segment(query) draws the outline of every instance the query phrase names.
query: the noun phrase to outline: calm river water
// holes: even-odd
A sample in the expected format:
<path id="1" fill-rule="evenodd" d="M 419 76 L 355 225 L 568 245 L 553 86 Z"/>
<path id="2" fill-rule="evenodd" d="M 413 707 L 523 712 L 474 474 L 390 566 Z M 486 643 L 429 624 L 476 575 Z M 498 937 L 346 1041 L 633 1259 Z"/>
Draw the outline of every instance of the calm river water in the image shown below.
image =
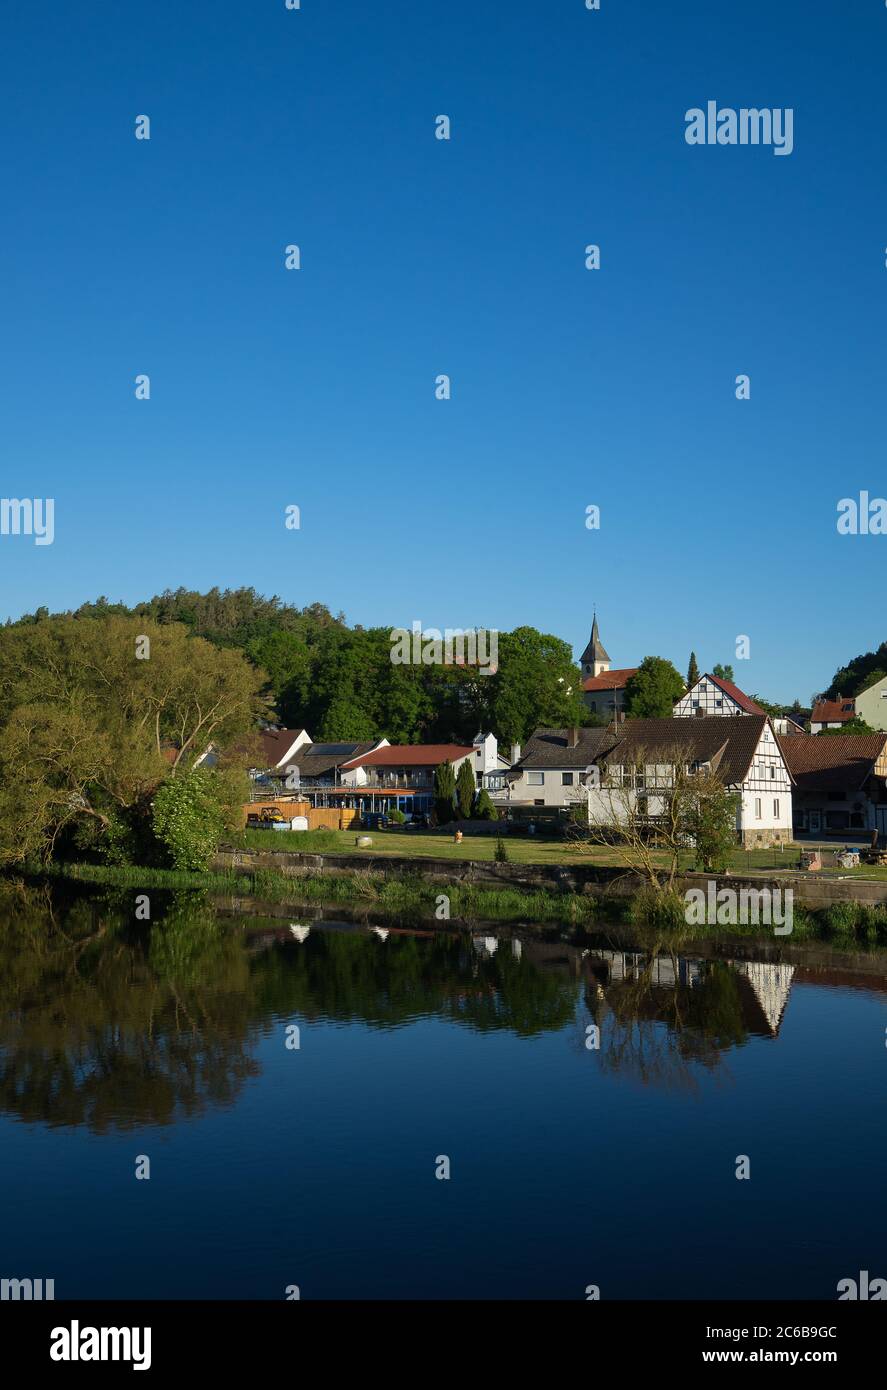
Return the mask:
<path id="1" fill-rule="evenodd" d="M 2 901 L 0 954 L 0 1277 L 54 1278 L 56 1297 L 282 1298 L 296 1285 L 302 1298 L 582 1298 L 591 1284 L 606 1298 L 834 1298 L 840 1278 L 887 1274 L 887 1210 L 881 1196 L 887 1148 L 887 956 L 843 960 L 826 951 L 725 949 L 717 960 L 698 947 L 650 959 L 599 936 L 578 947 L 531 929 L 438 931 L 222 916 L 193 898 L 174 899 L 157 922 L 134 923 L 131 896 L 59 903 L 31 895 Z M 751 1178 L 737 1180 L 737 1162 L 745 1155 Z"/>

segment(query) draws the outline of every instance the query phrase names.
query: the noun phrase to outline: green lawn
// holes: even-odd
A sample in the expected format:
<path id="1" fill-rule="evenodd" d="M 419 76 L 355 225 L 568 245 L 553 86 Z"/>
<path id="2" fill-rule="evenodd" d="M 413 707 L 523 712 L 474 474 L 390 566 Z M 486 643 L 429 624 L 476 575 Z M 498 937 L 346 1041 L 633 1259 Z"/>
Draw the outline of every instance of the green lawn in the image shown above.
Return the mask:
<path id="1" fill-rule="evenodd" d="M 452 835 L 432 830 L 401 831 L 385 830 L 368 832 L 321 830 L 309 832 L 280 832 L 249 830 L 230 838 L 228 844 L 247 849 L 385 856 L 430 857 L 454 860 L 494 861 L 496 836 L 468 835 L 457 845 Z M 593 844 L 585 848 L 559 837 L 505 835 L 503 839 L 510 862 L 521 864 L 593 864 L 623 866 L 623 861 L 613 848 Z M 800 845 L 789 845 L 784 848 L 736 849 L 730 858 L 730 869 L 735 873 L 775 870 L 796 871 L 798 866 Z M 826 869 L 821 872 L 829 876 L 848 874 L 859 877 L 884 878 L 887 874 L 884 869 L 862 867 L 856 870 Z M 358 835 L 369 834 L 372 844 L 370 849 L 360 849 L 357 844 Z M 681 866 L 691 870 L 695 865 L 695 855 L 689 850 Z"/>
<path id="2" fill-rule="evenodd" d="M 387 830 L 369 832 L 324 830 L 305 832 L 250 830 L 229 838 L 227 842 L 242 848 L 298 852 L 445 858 L 456 860 L 494 861 L 496 836 L 467 836 L 459 843 L 454 842 L 453 835 L 429 831 L 402 832 Z M 588 862 L 619 863 L 618 858 L 612 851 L 599 847 L 584 851 L 561 839 L 548 839 L 537 836 L 506 837 L 504 839 L 509 861 L 517 863 L 563 864 Z M 358 836 L 368 835 L 372 842 L 371 849 L 357 847 Z"/>

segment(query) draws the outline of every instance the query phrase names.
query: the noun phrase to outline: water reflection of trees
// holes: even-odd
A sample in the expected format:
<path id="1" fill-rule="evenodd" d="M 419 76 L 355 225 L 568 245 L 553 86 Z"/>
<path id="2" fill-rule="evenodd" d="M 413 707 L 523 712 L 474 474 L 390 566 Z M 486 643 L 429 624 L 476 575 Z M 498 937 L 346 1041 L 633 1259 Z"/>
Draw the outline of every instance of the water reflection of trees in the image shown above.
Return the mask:
<path id="1" fill-rule="evenodd" d="M 60 909 L 49 894 L 0 892 L 0 1108 L 24 1121 L 85 1126 L 97 1132 L 170 1122 L 233 1102 L 259 1065 L 254 1054 L 260 1034 L 292 1018 L 391 1029 L 424 1017 L 439 1017 L 483 1033 L 501 1030 L 528 1037 L 571 1027 L 583 991 L 589 1019 L 600 1026 L 600 1068 L 658 1085 L 693 1086 L 700 1067 L 712 1071 L 726 1050 L 744 1042 L 750 1032 L 776 1032 L 792 974 L 769 990 L 751 973 L 771 967 L 745 966 L 745 976 L 725 963 L 687 960 L 675 942 L 648 941 L 627 969 L 616 966 L 617 952 L 587 951 L 533 935 L 522 941 L 501 932 L 388 931 L 331 929 L 289 932 L 284 925 L 251 921 L 248 933 L 236 919 L 222 918 L 198 895 L 178 895 L 152 923 L 134 922 L 132 894 L 77 900 Z"/>
<path id="2" fill-rule="evenodd" d="M 191 902 L 177 904 L 163 923 L 148 927 L 127 924 L 131 913 L 112 901 L 75 904 L 61 914 L 42 898 L 6 899 L 0 905 L 5 920 L 0 930 L 0 1108 L 27 1122 L 86 1126 L 98 1132 L 172 1120 L 201 1112 L 206 1106 L 230 1104 L 255 1066 L 245 1046 L 250 1014 L 247 988 L 250 970 L 240 941 L 220 927 L 209 910 Z"/>
<path id="3" fill-rule="evenodd" d="M 221 919 L 199 896 L 177 896 L 157 922 L 135 923 L 131 894 L 76 901 L 60 911 L 49 894 L 6 892 L 0 899 L 0 1109 L 25 1121 L 86 1126 L 97 1132 L 166 1123 L 232 1102 L 258 1066 L 253 1053 L 258 1036 L 278 1019 L 332 1020 L 392 1029 L 425 1014 L 448 1018 L 481 1031 L 506 1029 L 524 1036 L 569 1025 L 578 998 L 575 980 L 548 975 L 509 950 L 487 958 L 466 935 L 390 934 L 384 942 L 371 932 L 312 931 L 303 944 L 271 934 L 261 949 L 229 919 Z"/>
<path id="4" fill-rule="evenodd" d="M 371 933 L 313 932 L 302 946 L 278 944 L 255 965 L 263 1010 L 274 1013 L 297 1013 L 305 1018 L 350 1021 L 388 1028 L 405 1024 L 419 1016 L 433 1015 L 456 1020 L 480 1031 L 507 1030 L 526 1036 L 565 1027 L 574 1017 L 577 993 L 573 979 L 547 975 L 505 944 L 491 956 L 479 951 L 466 934 L 389 934 L 384 943 Z"/>
<path id="5" fill-rule="evenodd" d="M 594 975 L 586 990 L 586 1003 L 590 1018 L 600 1029 L 600 1063 L 603 1071 L 628 1074 L 645 1084 L 691 1089 L 696 1086 L 698 1066 L 711 1070 L 720 1064 L 724 1051 L 747 1040 L 738 977 L 726 963 L 706 961 L 694 981 L 688 980 L 676 958 L 673 980 L 663 984 L 660 957 L 644 958 L 636 970 L 620 979 L 610 979 L 605 988 Z"/>

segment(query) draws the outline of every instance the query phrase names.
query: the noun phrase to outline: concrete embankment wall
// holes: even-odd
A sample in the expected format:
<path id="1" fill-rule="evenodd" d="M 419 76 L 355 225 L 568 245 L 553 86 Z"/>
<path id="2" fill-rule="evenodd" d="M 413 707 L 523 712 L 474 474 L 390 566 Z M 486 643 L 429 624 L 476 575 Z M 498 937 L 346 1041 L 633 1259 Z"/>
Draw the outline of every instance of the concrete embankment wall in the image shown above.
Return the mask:
<path id="1" fill-rule="evenodd" d="M 303 854 L 289 851 L 265 851 L 221 850 L 213 862 L 213 869 L 250 873 L 268 869 L 291 877 L 368 874 L 392 878 L 417 876 L 432 884 L 459 884 L 527 890 L 549 890 L 621 897 L 635 895 L 642 883 L 641 879 L 618 868 L 599 865 L 541 865 L 374 855 Z M 816 909 L 840 902 L 853 901 L 874 905 L 887 902 L 887 880 L 823 878 L 820 874 L 775 872 L 771 874 L 719 876 L 687 873 L 678 881 L 679 891 L 704 886 L 712 879 L 721 887 L 758 889 L 767 885 L 794 890 L 794 901 Z"/>

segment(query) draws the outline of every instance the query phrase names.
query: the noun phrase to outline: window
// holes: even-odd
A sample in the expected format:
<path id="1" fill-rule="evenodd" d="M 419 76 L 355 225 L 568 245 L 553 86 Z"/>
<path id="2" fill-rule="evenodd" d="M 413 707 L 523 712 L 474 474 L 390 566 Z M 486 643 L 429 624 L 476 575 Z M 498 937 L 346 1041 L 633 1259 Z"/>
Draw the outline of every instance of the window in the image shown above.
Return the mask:
<path id="1" fill-rule="evenodd" d="M 769 771 L 771 780 L 775 779 L 776 775 L 776 771 L 775 766 L 771 765 Z"/>
<path id="2" fill-rule="evenodd" d="M 755 798 L 755 819 L 762 819 L 762 803 L 760 798 Z"/>
<path id="3" fill-rule="evenodd" d="M 694 700 L 693 703 L 693 708 L 699 708 L 700 704 L 700 700 Z"/>
<path id="4" fill-rule="evenodd" d="M 594 713 L 597 709 L 597 705 L 596 701 L 593 700 L 588 703 L 590 708 Z"/>
<path id="5" fill-rule="evenodd" d="M 539 799 L 534 801 L 534 805 L 540 807 L 544 807 L 545 803 L 543 799 Z"/>
<path id="6" fill-rule="evenodd" d="M 717 708 L 721 708 L 723 705 L 723 698 L 717 698 L 715 702 Z"/>
<path id="7" fill-rule="evenodd" d="M 775 818 L 778 819 L 780 814 L 780 803 L 778 799 L 774 799 L 773 804 L 773 813 Z"/>
<path id="8" fill-rule="evenodd" d="M 574 774 L 571 772 L 562 773 L 562 786 L 574 786 Z"/>
<path id="9" fill-rule="evenodd" d="M 544 773 L 540 772 L 528 772 L 527 777 L 528 785 L 536 786 L 540 786 L 544 784 Z"/>

